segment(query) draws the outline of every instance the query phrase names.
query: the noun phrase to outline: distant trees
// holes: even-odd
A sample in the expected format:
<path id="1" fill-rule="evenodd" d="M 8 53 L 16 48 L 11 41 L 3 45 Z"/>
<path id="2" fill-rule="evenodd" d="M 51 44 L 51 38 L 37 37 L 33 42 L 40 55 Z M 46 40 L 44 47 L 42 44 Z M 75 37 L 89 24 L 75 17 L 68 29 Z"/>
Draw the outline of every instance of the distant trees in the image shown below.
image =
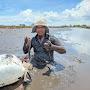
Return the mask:
<path id="1" fill-rule="evenodd" d="M 67 25 L 57 26 L 48 26 L 51 28 L 60 28 L 71 27 L 75 27 L 86 28 L 90 28 L 90 26 L 84 25 L 73 25 L 69 24 L 71 25 Z"/>
<path id="2" fill-rule="evenodd" d="M 77 27 L 86 28 L 90 28 L 90 26 L 84 25 L 74 25 L 71 27 Z"/>
<path id="3" fill-rule="evenodd" d="M 7 25 L 0 25 L 0 28 L 12 28 L 10 29 L 15 28 L 30 28 L 34 26 L 33 22 L 32 24 L 28 26 L 24 24 L 14 25 L 9 25 L 11 26 Z M 85 24 L 81 25 L 73 25 L 69 24 L 71 25 L 67 25 L 57 26 L 49 26 L 49 28 L 59 28 L 72 27 L 76 27 L 85 28 L 89 28 L 90 30 L 90 26 L 84 25 Z"/>
<path id="4" fill-rule="evenodd" d="M 8 29 L 17 28 L 31 28 L 31 26 L 27 26 L 24 24 L 21 24 L 17 25 L 0 25 L 0 28 L 10 28 Z"/>

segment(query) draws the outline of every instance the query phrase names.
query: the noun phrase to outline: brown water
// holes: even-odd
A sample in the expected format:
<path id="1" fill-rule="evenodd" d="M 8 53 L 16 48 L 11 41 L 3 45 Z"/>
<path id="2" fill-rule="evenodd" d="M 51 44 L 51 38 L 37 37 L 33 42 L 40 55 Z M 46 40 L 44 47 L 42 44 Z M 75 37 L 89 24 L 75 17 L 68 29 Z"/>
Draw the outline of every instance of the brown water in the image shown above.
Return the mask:
<path id="1" fill-rule="evenodd" d="M 62 41 L 67 51 L 67 53 L 62 55 L 61 53 L 61 55 L 55 52 L 54 55 L 55 61 L 56 61 L 66 67 L 65 68 L 65 69 L 55 73 L 52 73 L 51 76 L 44 76 L 41 74 L 47 70 L 47 68 L 40 70 L 34 68 L 34 70 L 32 71 L 30 71 L 32 79 L 32 80 L 31 84 L 24 87 L 23 89 L 26 90 L 90 90 L 90 84 L 89 86 L 90 80 L 90 59 L 89 61 L 90 55 L 90 36 L 89 37 L 90 30 L 77 28 L 72 28 L 74 29 L 63 29 L 63 31 L 60 29 L 55 29 L 51 30 L 50 28 L 50 33 L 52 34 Z M 0 32 L 0 54 L 8 53 L 9 54 L 15 54 L 17 56 L 22 56 L 24 55 L 22 50 L 24 37 L 27 35 L 28 36 L 32 37 L 36 34 L 32 34 L 30 29 L 15 29 L 11 30 L 7 29 L 1 29 Z M 14 90 L 20 90 L 21 87 L 22 89 L 22 86 L 19 87 Z M 13 86 L 11 85 L 10 84 L 11 88 L 13 90 Z"/>

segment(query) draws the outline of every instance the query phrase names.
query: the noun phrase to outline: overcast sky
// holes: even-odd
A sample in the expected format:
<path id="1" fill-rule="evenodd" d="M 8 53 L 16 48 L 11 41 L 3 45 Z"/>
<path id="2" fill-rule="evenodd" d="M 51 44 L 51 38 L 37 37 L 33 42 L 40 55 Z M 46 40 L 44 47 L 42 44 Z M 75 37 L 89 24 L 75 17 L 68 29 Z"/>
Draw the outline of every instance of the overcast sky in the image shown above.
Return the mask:
<path id="1" fill-rule="evenodd" d="M 36 21 L 38 20 L 45 19 L 49 25 L 57 25 L 74 24 L 85 24 L 90 25 L 90 0 L 0 0 L 0 25 L 4 24 L 5 25 L 12 25 L 25 24 L 30 25 Z"/>

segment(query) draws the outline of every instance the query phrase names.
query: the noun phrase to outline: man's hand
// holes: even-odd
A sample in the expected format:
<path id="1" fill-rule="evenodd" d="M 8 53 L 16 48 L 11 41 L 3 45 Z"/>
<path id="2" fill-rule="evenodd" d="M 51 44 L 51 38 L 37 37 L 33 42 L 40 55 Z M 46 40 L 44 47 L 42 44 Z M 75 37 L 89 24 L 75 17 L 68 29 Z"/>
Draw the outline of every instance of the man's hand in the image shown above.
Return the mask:
<path id="1" fill-rule="evenodd" d="M 61 54 L 66 53 L 66 51 L 64 47 L 62 46 L 52 44 L 51 41 L 48 40 L 48 41 L 44 43 L 44 47 L 47 51 L 51 51 L 52 50 L 57 52 Z"/>
<path id="2" fill-rule="evenodd" d="M 44 48 L 48 51 L 49 51 L 52 45 L 51 41 L 49 40 L 44 43 Z"/>
<path id="3" fill-rule="evenodd" d="M 26 55 L 28 53 L 31 46 L 31 39 L 29 37 L 25 37 L 24 42 L 23 50 Z"/>
<path id="4" fill-rule="evenodd" d="M 30 38 L 26 36 L 24 40 L 24 42 L 26 45 L 30 45 L 31 41 L 31 39 Z"/>

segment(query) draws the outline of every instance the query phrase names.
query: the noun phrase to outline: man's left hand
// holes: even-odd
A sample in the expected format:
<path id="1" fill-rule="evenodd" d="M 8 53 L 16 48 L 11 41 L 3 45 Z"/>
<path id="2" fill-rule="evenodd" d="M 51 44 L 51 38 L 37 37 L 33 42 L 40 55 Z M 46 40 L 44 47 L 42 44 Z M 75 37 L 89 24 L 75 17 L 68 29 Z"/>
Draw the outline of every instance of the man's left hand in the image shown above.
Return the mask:
<path id="1" fill-rule="evenodd" d="M 49 40 L 44 43 L 44 47 L 48 52 L 50 49 L 52 44 L 50 40 Z"/>

